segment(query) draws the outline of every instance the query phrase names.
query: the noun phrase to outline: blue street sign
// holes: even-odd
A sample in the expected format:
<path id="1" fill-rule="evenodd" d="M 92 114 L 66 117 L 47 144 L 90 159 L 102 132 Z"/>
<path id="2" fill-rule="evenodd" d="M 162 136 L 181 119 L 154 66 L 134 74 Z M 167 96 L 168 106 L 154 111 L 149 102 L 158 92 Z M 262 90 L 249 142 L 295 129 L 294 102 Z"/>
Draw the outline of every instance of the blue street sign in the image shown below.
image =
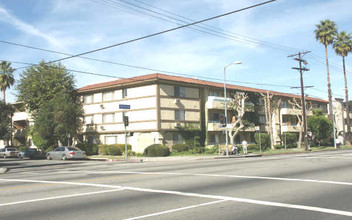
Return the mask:
<path id="1" fill-rule="evenodd" d="M 119 104 L 119 109 L 130 109 L 130 105 L 123 104 Z"/>

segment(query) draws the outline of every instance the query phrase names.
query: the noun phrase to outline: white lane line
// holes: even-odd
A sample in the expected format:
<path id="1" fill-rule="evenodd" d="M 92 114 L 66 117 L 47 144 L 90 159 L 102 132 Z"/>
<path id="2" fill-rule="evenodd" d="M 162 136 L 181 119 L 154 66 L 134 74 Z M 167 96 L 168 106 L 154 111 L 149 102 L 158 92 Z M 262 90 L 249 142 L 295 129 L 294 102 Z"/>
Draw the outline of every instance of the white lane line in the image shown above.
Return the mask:
<path id="1" fill-rule="evenodd" d="M 94 192 L 85 193 L 75 194 L 60 196 L 44 198 L 39 199 L 27 200 L 20 201 L 7 203 L 0 204 L 0 207 L 14 205 L 29 203 L 36 202 L 51 200 L 67 198 L 77 197 L 91 195 L 106 193 L 120 191 L 124 189 L 115 189 L 113 190 L 109 190 Z"/>
<path id="2" fill-rule="evenodd" d="M 241 198 L 225 196 L 209 195 L 205 194 L 193 193 L 182 192 L 178 191 L 162 190 L 142 188 L 111 185 L 101 184 L 84 183 L 68 182 L 53 181 L 35 180 L 8 179 L 0 179 L 0 181 L 15 182 L 23 182 L 42 183 L 74 185 L 89 186 L 94 186 L 99 187 L 119 189 L 135 191 L 144 192 L 165 194 L 182 196 L 191 197 L 204 198 L 218 200 L 222 200 L 238 202 L 260 205 L 268 206 L 285 208 L 303 210 L 332 214 L 346 216 L 352 216 L 352 212 L 323 208 L 311 206 L 298 205 L 285 203 L 274 202 L 259 200 Z"/>
<path id="3" fill-rule="evenodd" d="M 156 213 L 154 213 L 146 215 L 135 217 L 124 219 L 125 220 L 132 220 L 146 218 L 161 215 L 184 210 L 196 208 L 204 206 L 211 205 L 227 201 L 228 200 L 219 200 L 217 201 L 216 201 L 194 205 L 185 207 L 174 209 L 169 210 Z"/>
<path id="4" fill-rule="evenodd" d="M 325 180 L 304 179 L 290 178 L 271 177 L 261 176 L 250 176 L 234 175 L 212 174 L 189 173 L 184 173 L 162 172 L 154 172 L 122 171 L 101 171 L 97 172 L 93 171 L 87 171 L 83 173 L 95 174 L 93 173 L 106 174 L 131 174 L 152 175 L 162 175 L 193 176 L 215 177 L 232 178 L 254 179 L 269 180 L 285 181 L 306 182 L 313 183 L 328 184 L 343 185 L 352 186 L 352 183 L 350 182 L 331 181 Z"/>

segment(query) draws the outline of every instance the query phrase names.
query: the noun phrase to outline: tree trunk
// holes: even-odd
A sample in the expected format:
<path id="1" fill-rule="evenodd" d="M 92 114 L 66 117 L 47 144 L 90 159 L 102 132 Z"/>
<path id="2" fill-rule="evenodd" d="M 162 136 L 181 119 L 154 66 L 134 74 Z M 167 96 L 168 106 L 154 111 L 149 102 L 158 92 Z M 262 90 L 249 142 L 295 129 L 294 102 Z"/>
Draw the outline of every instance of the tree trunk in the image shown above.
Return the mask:
<path id="1" fill-rule="evenodd" d="M 302 123 L 300 121 L 300 126 L 299 135 L 298 144 L 297 148 L 301 148 L 302 143 L 302 139 L 303 127 Z"/>
<path id="2" fill-rule="evenodd" d="M 5 90 L 1 90 L 2 92 L 2 99 L 5 104 L 6 104 L 6 97 Z"/>
<path id="3" fill-rule="evenodd" d="M 347 128 L 346 133 L 344 132 L 344 144 L 351 145 L 351 138 L 350 123 L 349 106 L 348 91 L 348 87 L 346 74 L 345 67 L 345 58 L 346 57 L 342 56 L 343 60 L 343 71 L 344 75 L 345 89 L 345 102 L 346 120 Z M 343 128 L 343 132 L 344 130 L 345 132 L 345 128 Z"/>
<path id="4" fill-rule="evenodd" d="M 328 58 L 328 52 L 327 45 L 325 45 L 326 64 L 327 70 L 327 79 L 328 93 L 329 109 L 329 118 L 332 122 L 333 120 L 333 116 L 332 99 L 331 85 L 330 80 L 329 67 Z"/>

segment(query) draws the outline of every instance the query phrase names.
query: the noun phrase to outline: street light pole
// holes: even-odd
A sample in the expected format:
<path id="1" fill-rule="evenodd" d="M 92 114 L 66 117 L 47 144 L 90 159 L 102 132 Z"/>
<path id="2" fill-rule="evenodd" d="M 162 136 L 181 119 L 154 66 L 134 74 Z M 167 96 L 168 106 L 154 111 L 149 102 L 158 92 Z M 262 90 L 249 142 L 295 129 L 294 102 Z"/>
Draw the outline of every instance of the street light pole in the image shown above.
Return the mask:
<path id="1" fill-rule="evenodd" d="M 230 66 L 231 65 L 236 64 L 240 64 L 243 62 L 241 61 L 237 61 L 233 62 L 229 64 L 224 67 L 224 95 L 225 111 L 225 135 L 226 151 L 226 156 L 229 156 L 228 143 L 228 135 L 227 118 L 227 103 L 226 98 L 227 100 L 226 89 L 226 68 Z"/>

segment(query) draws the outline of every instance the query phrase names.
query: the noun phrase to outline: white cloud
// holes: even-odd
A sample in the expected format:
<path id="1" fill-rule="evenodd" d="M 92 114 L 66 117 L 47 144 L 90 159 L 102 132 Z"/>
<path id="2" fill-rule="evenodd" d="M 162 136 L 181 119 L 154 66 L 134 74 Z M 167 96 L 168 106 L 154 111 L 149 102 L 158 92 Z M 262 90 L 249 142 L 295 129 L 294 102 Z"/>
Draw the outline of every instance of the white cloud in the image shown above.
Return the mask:
<path id="1" fill-rule="evenodd" d="M 43 38 L 51 44 L 55 46 L 59 46 L 61 44 L 53 37 L 43 33 L 39 30 L 31 25 L 24 22 L 19 19 L 15 16 L 9 12 L 4 8 L 0 5 L 0 20 L 1 20 L 12 25 L 19 30 L 25 33 Z"/>

